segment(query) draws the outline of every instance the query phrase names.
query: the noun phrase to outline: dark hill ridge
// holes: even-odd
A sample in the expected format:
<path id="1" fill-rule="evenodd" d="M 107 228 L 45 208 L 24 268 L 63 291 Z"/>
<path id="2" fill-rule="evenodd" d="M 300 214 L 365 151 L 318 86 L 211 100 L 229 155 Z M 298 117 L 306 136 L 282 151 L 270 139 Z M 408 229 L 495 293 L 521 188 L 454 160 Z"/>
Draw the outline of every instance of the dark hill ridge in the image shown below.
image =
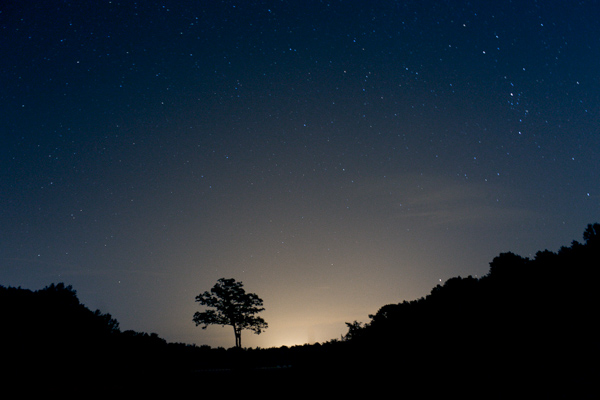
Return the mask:
<path id="1" fill-rule="evenodd" d="M 382 306 L 367 324 L 348 323 L 348 334 L 342 339 L 321 344 L 265 349 L 217 349 L 167 342 L 156 335 L 130 331 L 120 332 L 117 321 L 108 314 L 90 310 L 80 303 L 73 289 L 61 283 L 36 291 L 0 286 L 2 365 L 8 376 L 51 377 L 80 383 L 82 375 L 88 379 L 123 379 L 143 385 L 176 379 L 192 386 L 230 385 L 240 388 L 258 383 L 296 385 L 306 390 L 317 384 L 340 390 L 347 387 L 352 394 L 352 385 L 426 394 L 458 393 L 470 397 L 495 398 L 532 396 L 536 398 L 582 398 L 596 393 L 595 380 L 599 375 L 597 363 L 600 345 L 595 324 L 598 313 L 598 283 L 600 264 L 600 224 L 586 227 L 583 244 L 576 241 L 556 252 L 540 251 L 532 260 L 510 253 L 499 254 L 490 264 L 490 272 L 482 278 L 455 277 L 436 287 L 425 298 Z"/>
<path id="2" fill-rule="evenodd" d="M 575 241 L 568 247 L 563 247 L 556 253 L 540 250 L 532 260 L 510 253 L 502 253 L 491 262 L 489 274 L 481 278 L 452 278 L 432 289 L 430 294 L 418 300 L 383 306 L 364 327 L 357 323 L 349 324 L 349 338 L 363 358 L 362 364 L 374 364 L 383 359 L 402 360 L 396 372 L 425 382 L 430 377 L 449 386 L 470 384 L 484 388 L 496 388 L 497 392 L 509 396 L 528 388 L 531 396 L 578 398 L 577 393 L 589 393 L 600 372 L 597 366 L 600 344 L 596 326 L 599 313 L 598 282 L 600 275 L 600 224 L 588 225 L 584 233 L 584 244 Z"/>

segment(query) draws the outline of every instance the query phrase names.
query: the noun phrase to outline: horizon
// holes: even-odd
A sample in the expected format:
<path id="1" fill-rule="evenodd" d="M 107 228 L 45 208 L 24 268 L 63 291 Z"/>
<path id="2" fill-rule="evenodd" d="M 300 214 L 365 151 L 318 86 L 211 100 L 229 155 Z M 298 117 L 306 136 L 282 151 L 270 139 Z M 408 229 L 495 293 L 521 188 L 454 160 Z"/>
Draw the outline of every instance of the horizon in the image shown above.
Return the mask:
<path id="1" fill-rule="evenodd" d="M 258 346 L 254 347 L 241 346 L 242 349 L 269 349 L 300 346 L 322 344 L 343 340 L 343 334 L 338 338 L 332 338 L 327 340 L 307 342 L 289 342 L 290 344 L 285 343 L 276 346 L 262 347 Z M 427 295 L 422 296 L 417 299 L 408 300 L 408 302 L 415 300 L 421 300 L 426 299 L 431 292 L 436 288 L 445 286 L 446 282 L 453 279 L 470 278 L 478 281 L 482 278 L 484 278 L 489 275 L 491 271 L 487 271 L 489 272 L 482 276 L 473 276 L 461 277 L 460 275 L 448 278 L 449 279 L 443 282 L 441 281 L 427 293 Z M 237 346 L 225 346 L 221 345 L 217 346 L 211 346 L 207 344 L 176 342 L 171 342 L 165 339 L 166 342 L 168 343 L 202 347 L 207 346 L 214 349 L 222 348 L 227 349 L 233 349 Z M 524 257 L 511 251 L 504 252 L 497 255 L 494 259 L 499 256 L 509 254 L 513 254 L 526 260 L 536 260 L 538 252 L 550 251 L 547 249 L 540 250 L 532 257 Z M 70 285 L 67 285 L 62 282 L 53 282 L 38 290 L 42 290 L 53 285 L 63 285 L 76 293 L 78 291 Z M 583 243 L 575 239 L 570 242 L 570 246 L 564 245 L 560 247 L 559 251 L 552 251 L 553 254 L 558 254 L 562 249 L 569 248 L 573 245 Z M 132 331 L 138 334 L 144 334 L 153 335 L 157 332 L 144 332 L 129 330 L 122 330 L 119 326 L 118 330 L 121 332 Z M 94 310 L 90 309 L 78 298 L 80 304 L 92 311 L 98 311 L 106 315 L 111 313 L 104 310 Z M 211 325 L 205 329 L 215 328 L 213 329 L 221 329 L 231 327 L 228 325 L 223 327 Z M 387 305 L 399 305 L 407 300 L 401 302 L 385 304 L 380 307 L 381 308 Z M 364 326 L 365 321 L 345 321 L 349 323 L 358 322 Z M 16 287 L 18 289 L 36 291 L 29 288 Z M 589 223 L 588 227 L 597 226 L 597 223 Z M 244 331 L 248 336 L 252 333 L 245 330 Z M 211 309 L 204 306 L 204 310 Z M 11 286 L 5 286 L 9 288 L 16 288 Z M 491 265 L 493 260 L 489 261 Z M 371 319 L 369 315 L 369 320 Z"/>
<path id="2" fill-rule="evenodd" d="M 0 189 L 3 201 L 0 219 L 0 284 L 38 290 L 56 281 L 71 285 L 87 308 L 112 314 L 123 330 L 154 333 L 168 341 L 229 348 L 234 341 L 232 329 L 210 326 L 206 331 L 194 325 L 195 298 L 222 277 L 234 278 L 263 299 L 268 329 L 260 335 L 243 332 L 242 346 L 267 348 L 328 341 L 347 333 L 346 322 L 364 322 L 382 306 L 422 298 L 436 285 L 456 276 L 484 276 L 494 256 L 509 251 L 530 259 L 537 251 L 554 251 L 580 238 L 587 224 L 600 220 L 599 120 L 600 106 L 598 3 L 594 2 L 474 2 L 392 1 L 373 4 L 355 1 L 264 1 L 68 2 L 50 1 L 37 5 L 12 2 L 0 4 L 0 26 L 6 39 L 0 43 L 0 77 L 4 91 L 0 97 Z"/>

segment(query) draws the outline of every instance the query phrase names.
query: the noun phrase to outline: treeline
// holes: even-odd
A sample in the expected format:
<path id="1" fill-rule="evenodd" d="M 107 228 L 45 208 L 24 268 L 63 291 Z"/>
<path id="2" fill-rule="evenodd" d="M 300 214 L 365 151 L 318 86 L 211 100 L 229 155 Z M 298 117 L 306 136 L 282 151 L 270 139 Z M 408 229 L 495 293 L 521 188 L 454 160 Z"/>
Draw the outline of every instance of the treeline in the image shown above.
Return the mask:
<path id="1" fill-rule="evenodd" d="M 177 376 L 185 377 L 190 375 L 210 379 L 232 372 L 260 369 L 282 370 L 302 365 L 302 360 L 313 358 L 315 352 L 321 352 L 321 345 L 291 348 L 254 349 L 216 348 L 168 342 L 154 333 L 137 332 L 132 330 L 121 331 L 117 320 L 110 315 L 99 310 L 92 311 L 79 301 L 76 291 L 63 283 L 53 284 L 37 291 L 16 287 L 0 287 L 0 343 L 2 372 L 14 376 L 52 376 L 59 375 L 72 378 L 91 377 L 118 378 L 123 376 L 146 379 L 152 377 L 167 378 Z"/>
<path id="2" fill-rule="evenodd" d="M 597 324 L 599 312 L 598 281 L 600 274 L 600 224 L 589 224 L 583 235 L 584 242 L 573 241 L 569 247 L 563 247 L 557 252 L 539 251 L 532 260 L 509 252 L 495 257 L 491 263 L 489 273 L 483 277 L 455 277 L 432 289 L 430 294 L 421 299 L 382 306 L 364 325 L 357 322 L 349 323 L 346 338 L 360 358 L 360 364 L 376 366 L 389 359 L 394 376 L 412 377 L 413 382 L 436 382 L 443 385 L 492 389 L 507 396 L 527 390 L 536 398 L 576 398 L 598 392 L 594 387 L 600 371 L 597 363 L 600 347 Z"/>
<path id="3" fill-rule="evenodd" d="M 155 333 L 136 332 L 131 330 L 121 331 L 118 322 L 109 314 L 103 314 L 98 310 L 92 311 L 80 302 L 74 289 L 61 283 L 50 285 L 40 290 L 32 291 L 28 289 L 0 286 L 0 317 L 2 325 L 0 333 L 2 371 L 13 376 L 56 376 L 73 377 L 162 376 L 179 374 L 199 368 L 219 367 L 222 362 L 224 349 L 212 349 L 206 346 L 201 347 L 179 343 L 168 343 Z"/>
<path id="4" fill-rule="evenodd" d="M 350 322 L 345 337 L 320 344 L 266 349 L 226 349 L 167 342 L 155 334 L 119 330 L 119 323 L 108 314 L 90 310 L 80 303 L 72 287 L 59 283 L 37 291 L 0 286 L 0 338 L 3 370 L 18 374 L 58 373 L 64 376 L 83 375 L 94 377 L 139 376 L 147 382 L 149 377 L 177 377 L 199 385 L 224 384 L 232 380 L 238 382 L 319 382 L 344 386 L 378 382 L 377 387 L 392 387 L 405 394 L 411 388 L 424 396 L 457 391 L 483 398 L 499 398 L 528 390 L 531 397 L 574 398 L 590 392 L 600 371 L 597 364 L 600 347 L 596 324 L 598 313 L 598 280 L 600 273 L 600 223 L 585 228 L 582 243 L 576 241 L 556 252 L 540 251 L 531 259 L 505 252 L 492 260 L 488 274 L 480 278 L 455 277 L 434 288 L 424 298 L 382 306 L 366 324 Z"/>

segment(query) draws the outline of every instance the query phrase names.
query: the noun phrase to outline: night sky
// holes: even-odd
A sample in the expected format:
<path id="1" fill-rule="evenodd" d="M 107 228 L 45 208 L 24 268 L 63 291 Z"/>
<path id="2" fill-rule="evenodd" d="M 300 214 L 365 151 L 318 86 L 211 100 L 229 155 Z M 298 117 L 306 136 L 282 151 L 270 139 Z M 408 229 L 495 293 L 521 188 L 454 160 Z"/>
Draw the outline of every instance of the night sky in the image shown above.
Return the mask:
<path id="1" fill-rule="evenodd" d="M 195 296 L 213 286 L 220 277 L 234 278 L 263 299 L 268 330 L 258 336 L 245 330 L 241 340 L 244 347 L 267 347 L 329 341 L 347 332 L 345 322 L 364 321 L 383 305 L 421 298 L 450 277 L 485 276 L 494 257 L 508 250 L 528 258 L 545 249 L 555 251 L 581 238 L 587 223 L 600 222 L 600 1 L 425 1 L 244 1 L 66 1 L 5 1 L 0 6 L 0 284 L 36 290 L 60 281 L 73 286 L 82 304 L 117 318 L 121 329 L 157 334 L 168 341 L 233 347 L 232 328 L 194 326 Z"/>

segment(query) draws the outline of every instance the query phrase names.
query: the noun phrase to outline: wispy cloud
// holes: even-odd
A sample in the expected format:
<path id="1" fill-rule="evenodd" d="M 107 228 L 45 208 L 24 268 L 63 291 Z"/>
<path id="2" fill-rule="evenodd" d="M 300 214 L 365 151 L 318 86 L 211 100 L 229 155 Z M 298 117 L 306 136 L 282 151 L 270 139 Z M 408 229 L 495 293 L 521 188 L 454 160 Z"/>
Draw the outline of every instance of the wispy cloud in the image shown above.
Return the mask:
<path id="1" fill-rule="evenodd" d="M 368 207 L 372 204 L 383 204 L 387 209 L 389 217 L 394 219 L 417 220 L 422 224 L 432 225 L 443 224 L 476 224 L 480 225 L 517 222 L 526 219 L 540 217 L 540 212 L 530 205 L 520 200 L 519 194 L 516 190 L 489 183 L 461 182 L 445 176 L 423 175 L 406 174 L 392 178 L 380 179 L 362 185 L 359 192 L 355 193 L 358 200 Z"/>

